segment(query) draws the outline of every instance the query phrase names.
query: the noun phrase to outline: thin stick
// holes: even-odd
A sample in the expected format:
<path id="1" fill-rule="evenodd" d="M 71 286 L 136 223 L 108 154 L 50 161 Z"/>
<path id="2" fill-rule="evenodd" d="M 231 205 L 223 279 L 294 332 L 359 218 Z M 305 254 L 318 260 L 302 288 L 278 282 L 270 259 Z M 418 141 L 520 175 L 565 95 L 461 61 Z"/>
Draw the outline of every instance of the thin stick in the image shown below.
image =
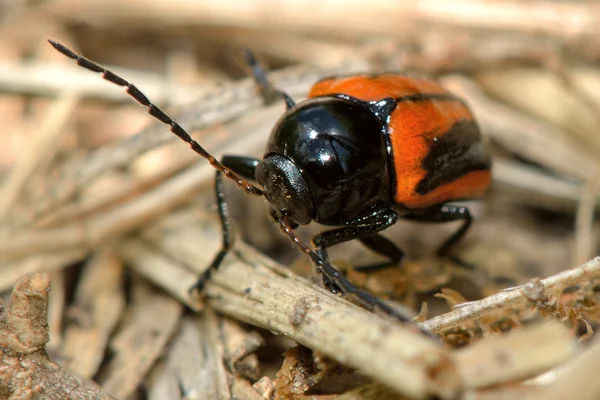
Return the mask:
<path id="1" fill-rule="evenodd" d="M 368 312 L 291 273 L 288 269 L 278 265 L 243 243 L 237 243 L 237 249 L 242 258 L 230 256 L 207 284 L 205 291 L 210 305 L 218 311 L 235 318 L 285 335 L 313 349 L 320 351 L 345 364 L 356 368 L 400 392 L 419 398 L 435 393 L 444 397 L 455 393 L 458 381 L 454 375 L 451 365 L 437 344 L 418 333 L 414 327 L 410 328 Z M 183 269 L 182 260 L 193 260 L 188 269 L 199 270 L 207 265 L 214 252 L 219 247 L 219 238 L 215 235 L 211 225 L 201 222 L 189 224 L 190 218 L 186 218 L 187 227 L 178 229 L 167 221 L 161 221 L 146 238 L 153 238 L 152 245 L 145 245 L 146 250 L 163 251 L 172 262 L 171 268 Z M 121 243 L 120 250 L 128 253 L 128 264 L 152 281 L 159 281 L 157 270 L 143 267 L 143 262 L 147 259 L 138 243 L 134 251 L 126 250 L 133 243 L 131 239 Z M 168 227 L 169 235 L 161 234 Z M 430 375 L 431 370 L 437 371 L 434 377 Z"/>
<path id="2" fill-rule="evenodd" d="M 502 157 L 494 157 L 492 173 L 494 184 L 500 191 L 505 191 L 511 194 L 521 203 L 556 211 L 567 212 L 571 213 L 578 209 L 578 205 L 581 204 L 581 194 L 584 189 L 583 185 L 559 176 L 545 172 L 540 169 L 521 162 Z M 595 208 L 600 207 L 600 202 L 595 197 L 588 206 Z M 590 256 L 578 262 L 578 264 L 590 258 Z"/>
<path id="3" fill-rule="evenodd" d="M 62 269 L 75 261 L 80 260 L 86 256 L 86 250 L 78 248 L 61 251 L 49 252 L 35 251 L 13 262 L 0 262 L 0 291 L 4 291 L 11 288 L 17 280 L 24 274 L 42 271 L 48 272 L 53 270 Z"/>
<path id="4" fill-rule="evenodd" d="M 576 349 L 571 333 L 558 322 L 481 342 L 478 347 L 449 355 L 462 378 L 453 377 L 454 371 L 443 368 L 435 379 L 424 378 L 420 371 L 422 361 L 431 357 L 431 363 L 437 363 L 441 354 L 422 341 L 427 338 L 417 336 L 396 322 L 362 310 L 321 288 L 295 275 L 288 269 L 278 265 L 243 243 L 237 243 L 235 257 L 229 257 L 226 262 L 206 285 L 207 303 L 218 311 L 237 319 L 277 332 L 359 370 L 404 394 L 441 390 L 440 395 L 504 382 L 529 376 L 557 365 L 573 355 Z M 192 270 L 200 272 L 207 265 L 220 243 L 212 228 L 198 212 L 181 211 L 162 220 L 142 233 L 144 240 L 130 239 L 121 243 L 119 251 L 127 257 L 128 264 L 144 276 L 172 293 L 187 290 L 195 275 Z M 165 260 L 160 270 L 147 265 L 149 257 L 158 255 Z M 187 276 L 182 284 L 167 277 Z M 481 368 L 498 363 L 507 368 Z M 529 343 L 525 352 L 518 343 Z M 545 337 L 546 341 L 540 346 L 540 337 Z M 408 383 L 404 376 L 416 379 Z M 454 384 L 445 380 L 454 379 Z"/>
<path id="5" fill-rule="evenodd" d="M 555 381 L 542 390 L 537 397 L 527 397 L 526 400 L 534 399 L 558 400 L 570 398 L 580 400 L 594 400 L 600 398 L 600 381 L 597 377 L 598 368 L 600 368 L 600 343 L 596 337 L 594 345 L 569 363 L 565 367 L 559 374 Z"/>
<path id="6" fill-rule="evenodd" d="M 212 2 L 186 2 L 179 7 L 174 7 L 172 1 L 160 0 L 149 3 L 141 1 L 121 2 L 100 0 L 81 2 L 74 0 L 63 0 L 52 4 L 52 12 L 64 18 L 80 20 L 93 18 L 96 23 L 100 20 L 125 20 L 129 26 L 142 23 L 146 26 L 157 24 L 173 24 L 182 25 L 203 23 L 212 25 L 241 26 L 297 31 L 302 30 L 315 34 L 337 32 L 340 26 L 332 24 L 331 15 L 338 21 L 343 21 L 348 30 L 357 34 L 402 35 L 406 32 L 404 25 L 418 24 L 422 31 L 429 26 L 437 27 L 441 25 L 500 31 L 508 31 L 551 36 L 567 41 L 573 41 L 597 37 L 599 33 L 599 12 L 590 11 L 588 3 L 576 3 L 565 1 L 555 1 L 550 8 L 546 3 L 526 2 L 515 0 L 500 1 L 456 0 L 450 5 L 446 0 L 433 0 L 413 2 L 386 1 L 382 2 L 366 2 L 358 0 L 303 1 L 295 0 L 286 1 L 285 7 L 273 7 L 272 1 L 260 0 L 239 4 L 234 13 L 226 3 Z"/>
<path id="7" fill-rule="evenodd" d="M 598 194 L 600 191 L 600 163 L 595 173 L 583 188 L 575 220 L 575 262 L 580 263 L 593 256 L 594 250 L 596 243 L 594 236 L 594 214 L 598 200 Z"/>
<path id="8" fill-rule="evenodd" d="M 578 347 L 570 331 L 561 323 L 554 320 L 521 330 L 515 330 L 506 335 L 494 336 L 454 352 L 453 356 L 460 375 L 466 387 L 470 389 L 492 386 L 505 382 L 517 381 L 533 376 L 565 362 L 576 354 Z"/>
<path id="9" fill-rule="evenodd" d="M 58 147 L 62 133 L 66 132 L 64 128 L 66 123 L 69 121 L 72 114 L 79 101 L 77 96 L 72 93 L 64 93 L 60 98 L 55 101 L 46 113 L 45 118 L 35 133 L 33 138 L 28 141 L 28 146 L 21 152 L 19 161 L 0 190 L 0 221 L 10 212 L 13 205 L 18 199 L 18 197 L 24 187 L 35 173 L 39 165 L 43 162 L 52 158 Z"/>
<path id="10" fill-rule="evenodd" d="M 519 301 L 526 301 L 527 298 L 524 292 L 527 285 L 523 285 L 503 291 L 478 301 L 469 302 L 457 305 L 453 311 L 428 320 L 420 324 L 422 328 L 434 333 L 439 333 L 457 326 L 462 323 L 476 319 L 488 314 L 498 309 L 507 307 L 512 303 Z M 577 283 L 600 277 L 600 257 L 597 257 L 573 269 L 565 271 L 542 280 L 541 284 L 546 291 L 557 291 Z"/>
<path id="11" fill-rule="evenodd" d="M 71 315 L 65 328 L 64 339 L 60 354 L 64 361 L 63 365 L 71 371 L 84 378 L 91 379 L 96 374 L 105 354 L 106 346 L 113 331 L 122 316 L 122 312 L 125 306 L 125 295 L 123 291 L 122 272 L 122 261 L 117 258 L 112 250 L 102 249 L 86 265 L 84 269 L 76 291 L 74 303 L 69 306 Z"/>
<path id="12" fill-rule="evenodd" d="M 5 237 L 0 243 L 0 262 L 14 260 L 32 254 L 61 249 L 86 249 L 126 232 L 134 229 L 188 201 L 197 189 L 214 177 L 214 170 L 207 164 L 201 163 L 195 165 L 162 184 L 150 190 L 132 201 L 117 206 L 102 213 L 94 214 L 83 220 L 44 230 L 30 229 Z M 231 147 L 232 151 L 239 151 L 244 148 L 254 148 L 253 144 L 262 139 L 262 132 L 257 132 L 238 141 Z"/>

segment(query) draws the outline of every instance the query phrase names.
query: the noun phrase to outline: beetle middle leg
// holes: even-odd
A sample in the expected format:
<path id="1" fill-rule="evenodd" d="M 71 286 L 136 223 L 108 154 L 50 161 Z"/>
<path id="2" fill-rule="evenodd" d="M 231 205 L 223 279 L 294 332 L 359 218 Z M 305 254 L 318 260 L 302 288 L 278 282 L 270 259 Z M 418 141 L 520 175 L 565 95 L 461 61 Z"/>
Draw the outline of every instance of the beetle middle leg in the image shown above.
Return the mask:
<path id="1" fill-rule="evenodd" d="M 467 267 L 471 269 L 472 267 L 457 257 L 450 254 L 453 247 L 466 235 L 472 224 L 473 220 L 468 208 L 463 206 L 444 205 L 438 208 L 423 214 L 419 214 L 403 216 L 403 219 L 425 222 L 444 222 L 461 221 L 463 222 L 459 229 L 455 232 L 438 247 L 437 254 L 440 257 L 446 257 L 458 264 Z"/>
<path id="2" fill-rule="evenodd" d="M 375 235 L 359 238 L 362 243 L 371 250 L 381 255 L 386 257 L 388 261 L 372 264 L 352 267 L 358 271 L 372 271 L 379 270 L 399 265 L 404 256 L 403 251 L 395 244 L 380 234 L 375 234 Z"/>
<path id="3" fill-rule="evenodd" d="M 201 275 L 191 289 L 193 291 L 201 291 L 214 270 L 217 270 L 232 247 L 233 243 L 233 237 L 230 218 L 225 197 L 223 181 L 223 173 L 220 171 L 216 171 L 215 180 L 215 192 L 222 232 L 222 244 L 221 248 L 207 268 Z M 254 180 L 254 172 L 260 160 L 244 156 L 229 156 L 223 156 L 221 163 L 245 179 Z"/>

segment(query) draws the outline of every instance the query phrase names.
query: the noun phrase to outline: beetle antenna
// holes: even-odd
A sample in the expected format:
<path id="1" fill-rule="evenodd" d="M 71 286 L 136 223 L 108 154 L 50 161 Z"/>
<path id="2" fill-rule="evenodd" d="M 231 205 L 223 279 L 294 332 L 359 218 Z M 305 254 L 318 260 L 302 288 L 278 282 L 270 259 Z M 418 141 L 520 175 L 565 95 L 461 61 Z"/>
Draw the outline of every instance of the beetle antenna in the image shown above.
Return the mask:
<path id="1" fill-rule="evenodd" d="M 294 100 L 286 93 L 274 87 L 268 79 L 264 66 L 259 62 L 253 52 L 246 48 L 242 48 L 241 52 L 245 62 L 249 68 L 256 85 L 264 102 L 268 105 L 273 103 L 281 98 L 285 101 L 288 110 L 294 106 L 295 104 Z"/>
<path id="2" fill-rule="evenodd" d="M 182 127 L 148 99 L 136 86 L 112 72 L 101 66 L 79 55 L 60 43 L 50 39 L 47 41 L 59 52 L 72 59 L 76 60 L 77 65 L 96 73 L 101 73 L 103 78 L 108 81 L 119 86 L 126 87 L 126 92 L 139 103 L 147 108 L 150 115 L 165 124 L 170 126 L 170 131 L 184 141 L 188 143 L 195 152 L 207 160 L 215 168 L 220 171 L 228 178 L 236 182 L 246 193 L 259 196 L 264 194 L 263 190 L 242 179 L 221 163 L 189 135 Z"/>

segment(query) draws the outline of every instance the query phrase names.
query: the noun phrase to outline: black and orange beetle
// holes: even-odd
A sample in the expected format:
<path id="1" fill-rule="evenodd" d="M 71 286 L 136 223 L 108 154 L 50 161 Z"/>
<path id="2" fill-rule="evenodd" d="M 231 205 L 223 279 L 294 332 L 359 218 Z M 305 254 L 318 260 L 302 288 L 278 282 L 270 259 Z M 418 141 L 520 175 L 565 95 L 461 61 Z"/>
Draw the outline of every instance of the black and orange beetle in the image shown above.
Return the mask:
<path id="1" fill-rule="evenodd" d="M 216 193 L 223 230 L 223 247 L 196 286 L 200 290 L 212 270 L 217 269 L 231 247 L 232 242 L 222 179 L 223 175 L 233 180 L 249 194 L 264 196 L 271 205 L 271 214 L 281 229 L 316 265 L 330 291 L 353 296 L 371 311 L 377 308 L 402 320 L 407 320 L 408 316 L 354 285 L 331 265 L 328 259 L 327 247 L 355 239 L 390 260 L 384 265 L 398 264 L 404 252 L 379 233 L 397 222 L 399 218 L 431 222 L 463 221 L 461 227 L 437 250 L 440 256 L 447 255 L 454 244 L 462 238 L 471 225 L 472 217 L 467 208 L 446 204 L 451 201 L 475 198 L 481 195 L 491 182 L 491 161 L 471 112 L 464 101 L 434 82 L 396 74 L 362 75 L 324 79 L 313 86 L 307 99 L 297 104 L 283 92 L 271 90 L 285 99 L 287 109 L 273 128 L 262 160 L 241 156 L 225 156 L 219 162 L 190 137 L 185 130 L 151 102 L 132 84 L 102 67 L 78 55 L 61 44 L 50 40 L 53 47 L 86 69 L 103 74 L 103 78 L 127 89 L 127 93 L 147 108 L 151 115 L 171 127 L 171 131 L 216 168 Z M 312 222 L 338 227 L 316 235 L 313 240 L 314 250 L 303 243 L 292 231 L 298 226 Z M 245 54 L 264 96 L 269 86 L 265 73 L 249 52 Z"/>

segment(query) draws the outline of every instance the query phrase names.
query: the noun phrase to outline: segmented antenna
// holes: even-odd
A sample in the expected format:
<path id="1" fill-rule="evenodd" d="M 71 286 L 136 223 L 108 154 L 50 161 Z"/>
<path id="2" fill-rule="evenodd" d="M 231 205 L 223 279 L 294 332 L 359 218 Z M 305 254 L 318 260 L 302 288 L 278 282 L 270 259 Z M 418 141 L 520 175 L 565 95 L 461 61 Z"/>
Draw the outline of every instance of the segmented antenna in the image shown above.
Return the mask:
<path id="1" fill-rule="evenodd" d="M 137 87 L 119 76 L 99 65 L 77 54 L 57 41 L 49 39 L 48 42 L 59 52 L 72 59 L 76 60 L 77 65 L 96 73 L 101 73 L 103 78 L 108 81 L 119 86 L 126 87 L 126 92 L 139 103 L 147 108 L 150 115 L 165 124 L 170 126 L 170 131 L 176 135 L 182 140 L 188 143 L 195 152 L 207 160 L 215 168 L 220 171 L 228 178 L 236 182 L 246 193 L 259 196 L 265 194 L 262 190 L 241 178 L 227 168 L 208 152 L 197 142 L 176 122 L 172 119 L 158 107 L 153 104 Z"/>

